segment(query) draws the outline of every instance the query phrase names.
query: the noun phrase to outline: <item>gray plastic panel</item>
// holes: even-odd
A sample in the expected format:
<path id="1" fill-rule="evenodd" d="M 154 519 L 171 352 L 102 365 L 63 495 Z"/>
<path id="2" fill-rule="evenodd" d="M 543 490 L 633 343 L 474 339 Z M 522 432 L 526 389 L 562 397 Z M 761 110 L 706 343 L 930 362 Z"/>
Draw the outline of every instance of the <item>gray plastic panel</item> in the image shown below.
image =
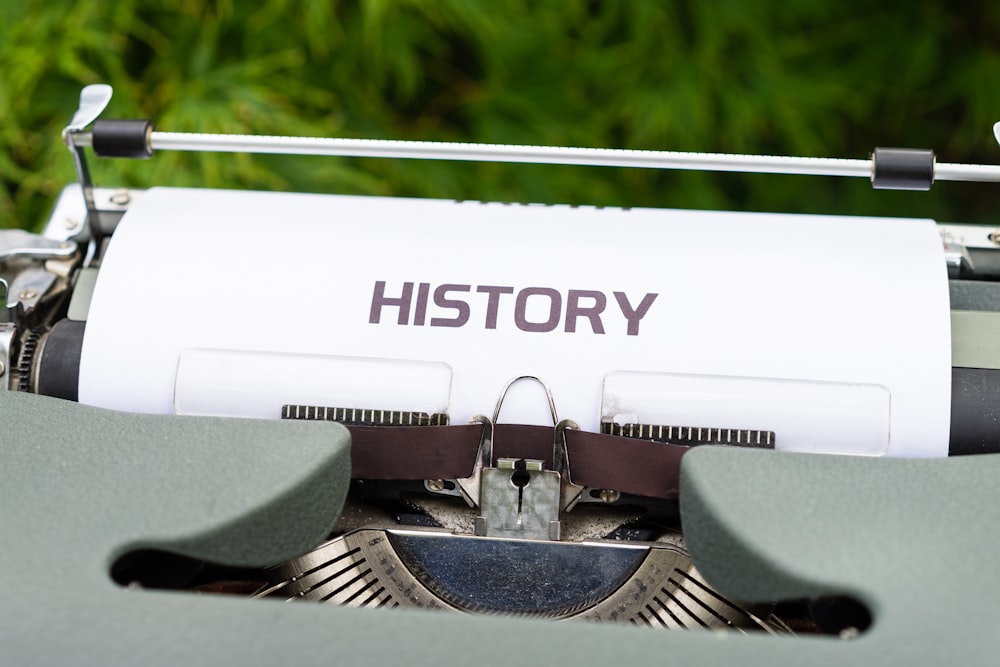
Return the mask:
<path id="1" fill-rule="evenodd" d="M 826 591 L 849 592 L 871 605 L 876 623 L 861 639 L 779 638 L 698 632 L 660 632 L 640 628 L 391 610 L 357 610 L 210 595 L 126 590 L 113 584 L 106 572 L 117 553 L 140 546 L 156 546 L 231 564 L 269 563 L 304 551 L 323 536 L 339 510 L 347 482 L 346 432 L 329 423 L 153 417 L 117 414 L 38 396 L 0 393 L 0 412 L 4 419 L 0 474 L 0 587 L 0 654 L 5 664 L 241 664 L 433 665 L 468 660 L 482 666 L 516 661 L 627 665 L 655 664 L 824 665 L 865 664 L 993 664 L 1000 651 L 996 622 L 1000 615 L 1000 511 L 995 490 L 1000 474 L 1000 455 L 933 461 L 855 459 L 704 447 L 684 458 L 681 513 L 697 566 L 726 594 L 762 598 Z"/>
<path id="2" fill-rule="evenodd" d="M 978 281 L 964 280 L 949 280 L 950 303 L 952 310 L 985 311 L 1000 311 L 1000 283 L 982 280 Z M 989 257 L 999 259 L 1000 252 L 989 251 Z"/>

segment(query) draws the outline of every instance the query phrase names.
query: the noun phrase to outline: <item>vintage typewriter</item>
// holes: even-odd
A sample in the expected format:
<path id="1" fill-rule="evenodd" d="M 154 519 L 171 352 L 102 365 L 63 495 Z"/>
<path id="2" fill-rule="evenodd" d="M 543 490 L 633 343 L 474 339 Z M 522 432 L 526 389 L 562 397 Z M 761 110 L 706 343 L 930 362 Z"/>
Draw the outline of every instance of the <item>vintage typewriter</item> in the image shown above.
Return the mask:
<path id="1" fill-rule="evenodd" d="M 100 120 L 112 89 L 88 85 L 64 136 L 80 180 L 63 191 L 43 232 L 0 231 L 0 283 L 7 305 L 0 328 L 3 417 L 3 651 L 11 664 L 65 661 L 361 664 L 528 661 L 723 664 L 993 663 L 999 653 L 1000 557 L 1000 240 L 991 228 L 898 219 L 528 205 L 158 187 L 143 191 L 94 187 L 85 156 L 148 158 L 165 149 L 723 170 L 870 178 L 875 188 L 928 189 L 935 180 L 1000 181 L 1000 166 L 939 163 L 929 150 L 880 149 L 860 160 L 156 132 L 148 120 Z"/>

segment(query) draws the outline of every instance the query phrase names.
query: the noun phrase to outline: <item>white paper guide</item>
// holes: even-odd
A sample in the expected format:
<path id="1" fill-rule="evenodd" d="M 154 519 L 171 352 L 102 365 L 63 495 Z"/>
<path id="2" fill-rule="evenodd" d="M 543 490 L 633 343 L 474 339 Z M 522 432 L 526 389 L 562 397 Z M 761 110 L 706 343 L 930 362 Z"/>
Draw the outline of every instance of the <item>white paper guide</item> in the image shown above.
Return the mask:
<path id="1" fill-rule="evenodd" d="M 605 376 L 625 371 L 834 383 L 864 387 L 888 408 L 888 455 L 944 456 L 948 448 L 951 376 L 949 298 L 940 236 L 930 220 L 493 204 L 409 199 L 153 188 L 132 205 L 116 231 L 100 269 L 86 329 L 80 371 L 80 402 L 127 411 L 172 414 L 181 355 L 191 350 L 260 352 L 269 360 L 255 371 L 240 368 L 233 378 L 256 377 L 269 398 L 255 403 L 253 416 L 276 418 L 301 373 L 336 373 L 348 363 L 281 365 L 282 354 L 420 362 L 414 369 L 451 367 L 449 413 L 454 424 L 478 414 L 491 414 L 504 384 L 514 376 L 535 375 L 549 384 L 560 418 L 574 418 L 585 430 L 598 431 Z M 534 383 L 517 383 L 505 398 L 500 421 L 551 424 L 545 396 Z M 772 409 L 773 419 L 823 448 L 824 429 L 852 419 L 850 406 L 862 401 L 860 394 L 824 407 L 823 427 L 803 429 L 801 411 Z M 393 405 L 430 392 L 440 404 L 443 378 L 432 387 L 392 387 Z M 309 386 L 350 385 L 351 378 L 327 378 Z M 221 379 L 199 401 L 228 390 Z M 782 448 L 781 424 L 776 425 L 777 447 Z M 726 413 L 723 396 L 714 415 Z M 378 399 L 377 387 L 363 399 Z"/>

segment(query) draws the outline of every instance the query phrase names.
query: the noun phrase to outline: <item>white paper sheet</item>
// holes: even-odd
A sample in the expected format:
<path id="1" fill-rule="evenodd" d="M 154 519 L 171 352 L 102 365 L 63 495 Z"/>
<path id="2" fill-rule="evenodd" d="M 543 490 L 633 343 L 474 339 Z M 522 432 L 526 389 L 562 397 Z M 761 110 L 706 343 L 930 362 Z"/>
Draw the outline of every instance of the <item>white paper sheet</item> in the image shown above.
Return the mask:
<path id="1" fill-rule="evenodd" d="M 453 367 L 451 418 L 457 424 L 478 413 L 491 414 L 503 384 L 516 375 L 537 375 L 549 383 L 560 417 L 576 419 L 585 430 L 598 429 L 603 378 L 613 371 L 665 372 L 883 385 L 890 391 L 890 456 L 938 456 L 947 454 L 950 410 L 950 332 L 948 290 L 940 239 L 932 221 L 639 209 L 625 210 L 471 203 L 425 200 L 154 188 L 133 205 L 116 232 L 102 266 L 90 310 L 81 362 L 80 401 L 94 405 L 140 412 L 171 413 L 180 352 L 193 347 L 443 362 Z M 500 419 L 507 422 L 551 423 L 543 392 L 532 383 L 517 383 L 507 395 Z"/>

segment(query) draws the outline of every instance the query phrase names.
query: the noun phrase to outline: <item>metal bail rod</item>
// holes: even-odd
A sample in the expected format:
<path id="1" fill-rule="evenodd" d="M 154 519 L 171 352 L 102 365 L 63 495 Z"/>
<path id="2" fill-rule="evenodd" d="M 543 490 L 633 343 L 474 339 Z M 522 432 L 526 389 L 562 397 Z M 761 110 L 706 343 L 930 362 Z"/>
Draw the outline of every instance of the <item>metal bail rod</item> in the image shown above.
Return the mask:
<path id="1" fill-rule="evenodd" d="M 182 133 L 151 131 L 148 137 L 148 150 L 203 151 L 328 156 L 549 164 L 799 175 L 838 176 L 874 179 L 879 160 L 878 154 L 871 159 L 823 158 L 615 149 L 386 140 Z M 985 165 L 950 163 L 935 163 L 931 180 L 992 182 L 1000 181 L 1000 165 Z M 91 145 L 93 133 L 81 132 L 76 139 L 77 145 Z M 884 185 L 893 179 L 876 178 Z"/>

